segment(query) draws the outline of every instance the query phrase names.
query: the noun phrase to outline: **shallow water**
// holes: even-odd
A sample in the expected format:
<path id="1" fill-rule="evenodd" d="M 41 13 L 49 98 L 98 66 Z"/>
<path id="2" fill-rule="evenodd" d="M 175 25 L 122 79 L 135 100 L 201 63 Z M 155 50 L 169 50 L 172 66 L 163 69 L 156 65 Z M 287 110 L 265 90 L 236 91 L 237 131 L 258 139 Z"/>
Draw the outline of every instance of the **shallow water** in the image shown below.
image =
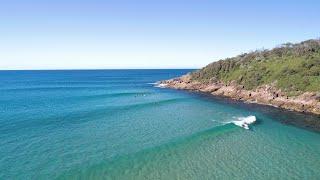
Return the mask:
<path id="1" fill-rule="evenodd" d="M 320 179 L 320 134 L 316 129 L 305 126 L 306 122 L 320 122 L 319 117 L 280 110 L 274 108 L 237 102 L 221 98 L 214 98 L 203 95 L 167 89 L 155 88 L 151 83 L 158 80 L 171 78 L 184 74 L 190 70 L 99 70 L 95 71 L 0 71 L 0 179 L 158 179 Z M 229 122 L 251 115 L 256 116 L 258 122 L 246 130 Z"/>

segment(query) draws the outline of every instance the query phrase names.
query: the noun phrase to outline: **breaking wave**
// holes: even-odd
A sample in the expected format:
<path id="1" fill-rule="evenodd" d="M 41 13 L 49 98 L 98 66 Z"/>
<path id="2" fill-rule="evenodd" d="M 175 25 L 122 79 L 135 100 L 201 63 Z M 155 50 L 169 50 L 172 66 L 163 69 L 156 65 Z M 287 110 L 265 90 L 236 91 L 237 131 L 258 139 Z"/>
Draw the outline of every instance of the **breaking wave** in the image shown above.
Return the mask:
<path id="1" fill-rule="evenodd" d="M 230 122 L 238 126 L 248 130 L 249 128 L 250 130 L 249 125 L 250 125 L 256 122 L 256 117 L 252 115 L 251 116 L 245 117 L 241 117 L 237 118 L 237 120 Z"/>

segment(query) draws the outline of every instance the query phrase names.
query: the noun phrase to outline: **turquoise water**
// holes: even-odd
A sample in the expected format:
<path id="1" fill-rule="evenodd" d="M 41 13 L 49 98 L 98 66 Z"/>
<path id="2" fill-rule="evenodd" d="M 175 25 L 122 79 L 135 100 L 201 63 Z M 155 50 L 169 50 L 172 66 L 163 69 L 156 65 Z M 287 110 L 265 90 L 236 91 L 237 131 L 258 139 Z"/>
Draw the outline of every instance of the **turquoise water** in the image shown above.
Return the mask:
<path id="1" fill-rule="evenodd" d="M 315 116 L 278 110 L 274 108 L 237 102 L 221 98 L 214 98 L 204 95 L 174 90 L 157 88 L 151 83 L 158 80 L 171 78 L 184 74 L 190 70 L 98 70 L 94 71 L 0 71 L 0 179 L 168 179 L 320 179 L 320 136 L 319 129 L 311 127 L 317 126 L 320 118 Z M 251 115 L 257 116 L 258 122 L 248 131 L 229 122 Z M 306 122 L 315 126 L 307 127 Z"/>

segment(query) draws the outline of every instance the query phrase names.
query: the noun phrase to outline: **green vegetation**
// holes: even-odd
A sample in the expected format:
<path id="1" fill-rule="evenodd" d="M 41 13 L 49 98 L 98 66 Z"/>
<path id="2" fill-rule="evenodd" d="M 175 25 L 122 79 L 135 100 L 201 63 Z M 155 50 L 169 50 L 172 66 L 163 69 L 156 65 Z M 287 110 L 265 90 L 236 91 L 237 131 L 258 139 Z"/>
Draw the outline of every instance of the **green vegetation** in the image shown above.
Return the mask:
<path id="1" fill-rule="evenodd" d="M 202 69 L 192 73 L 192 80 L 196 80 L 202 82 L 211 82 L 222 81 L 226 83 L 234 81 L 241 85 L 244 85 L 245 89 L 253 89 L 261 85 L 268 84 L 273 84 L 278 88 L 289 94 L 287 95 L 296 95 L 306 91 L 311 91 L 316 92 L 320 91 L 320 39 L 315 40 L 310 40 L 295 44 L 287 43 L 271 50 L 262 50 L 243 54 L 236 57 L 226 59 L 211 63 Z"/>

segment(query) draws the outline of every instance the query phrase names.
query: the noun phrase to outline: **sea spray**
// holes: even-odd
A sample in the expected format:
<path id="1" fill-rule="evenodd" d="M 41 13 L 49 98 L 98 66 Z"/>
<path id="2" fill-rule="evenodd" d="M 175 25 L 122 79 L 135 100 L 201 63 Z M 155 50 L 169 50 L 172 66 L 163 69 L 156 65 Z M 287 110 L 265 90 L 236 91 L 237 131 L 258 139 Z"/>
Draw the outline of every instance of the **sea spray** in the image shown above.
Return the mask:
<path id="1" fill-rule="evenodd" d="M 232 123 L 236 125 L 244 128 L 245 129 L 249 130 L 249 125 L 250 125 L 256 122 L 256 117 L 251 115 L 252 116 L 244 117 L 239 117 L 238 120 L 232 121 Z"/>

